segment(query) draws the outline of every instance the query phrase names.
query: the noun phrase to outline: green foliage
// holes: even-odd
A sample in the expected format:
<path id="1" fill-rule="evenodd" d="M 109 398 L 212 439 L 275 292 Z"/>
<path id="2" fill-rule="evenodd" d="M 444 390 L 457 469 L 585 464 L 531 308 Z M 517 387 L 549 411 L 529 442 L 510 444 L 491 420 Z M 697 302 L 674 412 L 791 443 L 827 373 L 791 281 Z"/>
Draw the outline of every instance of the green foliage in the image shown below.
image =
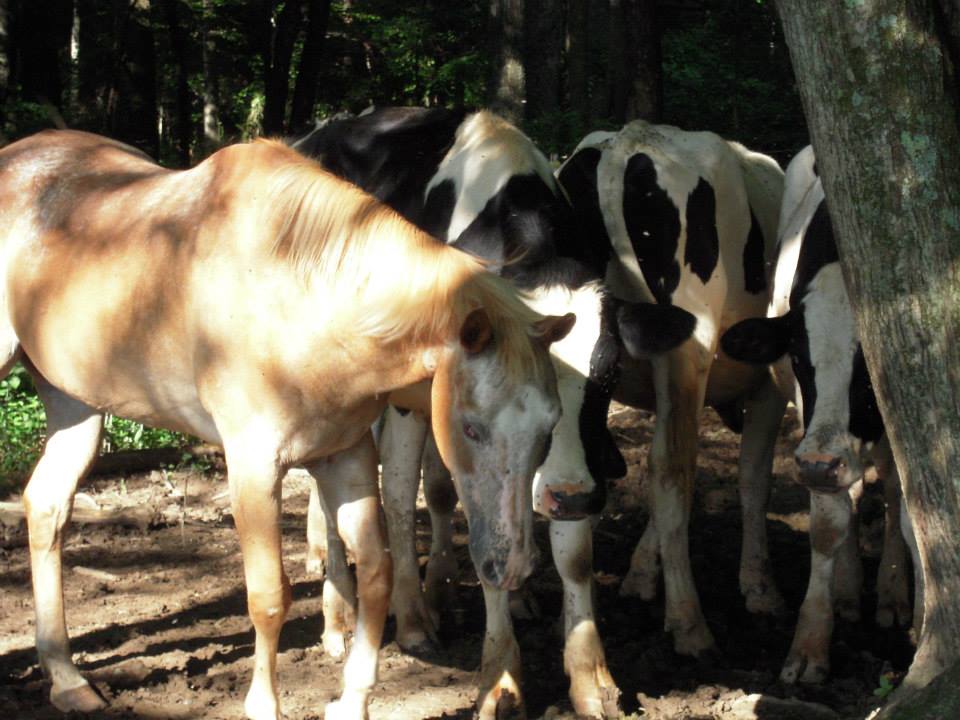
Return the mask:
<path id="1" fill-rule="evenodd" d="M 23 476 L 38 456 L 46 426 L 41 403 L 37 397 L 28 373 L 19 364 L 8 377 L 0 381 L 0 497 L 12 489 L 13 480 Z"/>
<path id="2" fill-rule="evenodd" d="M 24 479 L 39 455 L 46 434 L 46 423 L 42 404 L 37 396 L 31 377 L 21 365 L 17 365 L 8 377 L 0 381 L 0 497 L 12 491 L 17 484 Z M 103 447 L 104 452 L 165 447 L 181 447 L 188 441 L 183 435 L 167 430 L 150 428 L 136 422 L 108 415 L 105 420 Z"/>

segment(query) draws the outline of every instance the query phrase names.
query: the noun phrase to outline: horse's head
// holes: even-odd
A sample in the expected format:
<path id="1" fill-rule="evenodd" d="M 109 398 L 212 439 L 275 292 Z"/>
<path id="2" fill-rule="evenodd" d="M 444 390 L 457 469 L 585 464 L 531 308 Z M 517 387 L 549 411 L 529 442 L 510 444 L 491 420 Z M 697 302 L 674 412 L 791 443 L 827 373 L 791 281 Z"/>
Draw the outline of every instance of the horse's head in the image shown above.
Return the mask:
<path id="1" fill-rule="evenodd" d="M 575 316 L 547 317 L 531 325 L 520 340 L 530 346 L 522 349 L 527 361 L 520 372 L 504 344 L 519 339 L 499 337 L 484 309 L 473 310 L 462 323 L 457 341 L 450 344 L 438 360 L 432 388 L 432 425 L 441 456 L 452 474 L 469 524 L 469 545 L 472 559 L 483 583 L 505 589 L 515 589 L 532 571 L 535 559 L 532 529 L 531 483 L 536 469 L 547 455 L 552 431 L 560 415 L 560 404 L 548 345 L 564 337 L 574 325 Z"/>

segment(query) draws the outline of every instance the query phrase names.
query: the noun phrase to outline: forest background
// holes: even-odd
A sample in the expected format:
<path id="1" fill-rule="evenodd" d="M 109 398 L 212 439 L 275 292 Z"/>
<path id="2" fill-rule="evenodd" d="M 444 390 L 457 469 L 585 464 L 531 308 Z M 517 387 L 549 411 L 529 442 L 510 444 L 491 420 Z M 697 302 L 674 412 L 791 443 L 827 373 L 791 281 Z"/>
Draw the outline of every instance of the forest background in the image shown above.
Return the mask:
<path id="1" fill-rule="evenodd" d="M 262 135 L 285 136 L 308 130 L 319 117 L 387 105 L 490 107 L 520 125 L 549 157 L 562 160 L 590 130 L 614 129 L 637 117 L 694 130 L 709 130 L 776 157 L 783 164 L 809 140 L 787 50 L 772 1 L 757 0 L 340 0 L 0 0 L 0 146 L 47 127 L 69 127 L 100 133 L 132 144 L 171 168 L 192 166 L 218 147 Z M 44 434 L 43 414 L 27 373 L 20 367 L 0 383 L 0 496 L 17 486 L 35 458 Z M 108 450 L 179 445 L 183 437 L 111 418 L 105 442 Z"/>

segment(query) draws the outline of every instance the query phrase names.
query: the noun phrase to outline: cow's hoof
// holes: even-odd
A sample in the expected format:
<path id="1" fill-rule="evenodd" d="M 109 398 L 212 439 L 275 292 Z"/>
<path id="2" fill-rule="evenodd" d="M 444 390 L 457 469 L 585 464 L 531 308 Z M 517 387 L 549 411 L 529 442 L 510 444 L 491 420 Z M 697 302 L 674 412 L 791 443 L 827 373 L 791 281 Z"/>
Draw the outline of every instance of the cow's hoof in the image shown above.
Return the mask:
<path id="1" fill-rule="evenodd" d="M 908 627 L 912 621 L 912 611 L 909 604 L 894 602 L 879 604 L 876 611 L 875 620 L 877 625 L 884 628 L 899 627 Z"/>
<path id="2" fill-rule="evenodd" d="M 59 690 L 55 687 L 51 689 L 50 696 L 51 703 L 61 712 L 91 713 L 104 708 L 108 705 L 107 701 L 95 687 L 86 682 L 82 685 L 65 690 Z"/>
<path id="3" fill-rule="evenodd" d="M 427 636 L 421 633 L 410 636 L 402 639 L 398 636 L 396 640 L 398 645 L 403 653 L 422 660 L 429 661 L 437 660 L 441 656 L 442 652 L 440 646 L 433 640 Z"/>
<path id="4" fill-rule="evenodd" d="M 805 684 L 821 684 L 826 678 L 829 673 L 829 664 L 825 661 L 817 661 L 802 655 L 791 655 L 787 660 L 780 674 L 781 681 L 790 684 L 800 683 Z"/>
<path id="5" fill-rule="evenodd" d="M 720 656 L 712 634 L 703 621 L 695 625 L 684 628 L 670 627 L 669 624 L 667 630 L 672 630 L 674 639 L 674 649 L 677 654 L 693 657 L 702 662 L 709 662 L 711 658 Z"/>
<path id="6" fill-rule="evenodd" d="M 860 622 L 860 608 L 859 599 L 837 599 L 834 604 L 834 609 L 838 617 L 848 622 L 855 623 Z"/>

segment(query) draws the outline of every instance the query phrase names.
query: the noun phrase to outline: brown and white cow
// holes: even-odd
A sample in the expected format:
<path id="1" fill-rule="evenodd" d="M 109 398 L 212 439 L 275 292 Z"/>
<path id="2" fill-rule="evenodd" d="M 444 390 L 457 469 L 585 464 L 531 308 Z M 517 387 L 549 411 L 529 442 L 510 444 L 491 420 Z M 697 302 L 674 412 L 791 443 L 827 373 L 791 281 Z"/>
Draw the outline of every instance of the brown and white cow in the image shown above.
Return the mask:
<path id="1" fill-rule="evenodd" d="M 793 643 L 780 676 L 786 682 L 820 682 L 829 671 L 829 651 L 835 610 L 847 620 L 859 620 L 862 573 L 859 557 L 855 519 L 866 464 L 874 464 L 883 483 L 887 508 L 883 550 L 877 583 L 878 601 L 875 621 L 882 626 L 910 624 L 905 543 L 900 533 L 900 484 L 868 373 L 843 278 L 823 188 L 816 172 L 813 150 L 808 145 L 788 165 L 779 232 L 779 248 L 768 318 L 747 320 L 729 329 L 721 341 L 728 355 L 753 363 L 770 363 L 779 389 L 801 410 L 805 434 L 795 453 L 799 480 L 810 489 L 811 572 Z"/>
<path id="2" fill-rule="evenodd" d="M 730 359 L 718 349 L 722 331 L 743 318 L 764 316 L 768 300 L 767 265 L 772 259 L 784 175 L 775 161 L 707 132 L 686 132 L 674 127 L 633 121 L 617 133 L 592 133 L 557 172 L 582 222 L 581 233 L 593 239 L 594 259 L 604 272 L 609 289 L 619 298 L 682 308 L 697 317 L 694 335 L 673 351 L 645 360 L 635 351 L 626 353 L 615 398 L 629 405 L 656 410 L 656 424 L 648 461 L 651 520 L 634 553 L 620 593 L 653 599 L 662 561 L 666 596 L 665 623 L 678 652 L 698 656 L 714 648 L 714 640 L 702 613 L 689 560 L 687 535 L 697 450 L 698 418 L 704 404 L 714 405 L 733 426 L 743 426 L 740 472 L 744 533 L 739 582 L 751 612 L 774 612 L 784 605 L 768 568 L 765 515 L 774 442 L 785 403 L 765 375 Z M 623 342 L 630 352 L 633 338 L 624 333 Z"/>

